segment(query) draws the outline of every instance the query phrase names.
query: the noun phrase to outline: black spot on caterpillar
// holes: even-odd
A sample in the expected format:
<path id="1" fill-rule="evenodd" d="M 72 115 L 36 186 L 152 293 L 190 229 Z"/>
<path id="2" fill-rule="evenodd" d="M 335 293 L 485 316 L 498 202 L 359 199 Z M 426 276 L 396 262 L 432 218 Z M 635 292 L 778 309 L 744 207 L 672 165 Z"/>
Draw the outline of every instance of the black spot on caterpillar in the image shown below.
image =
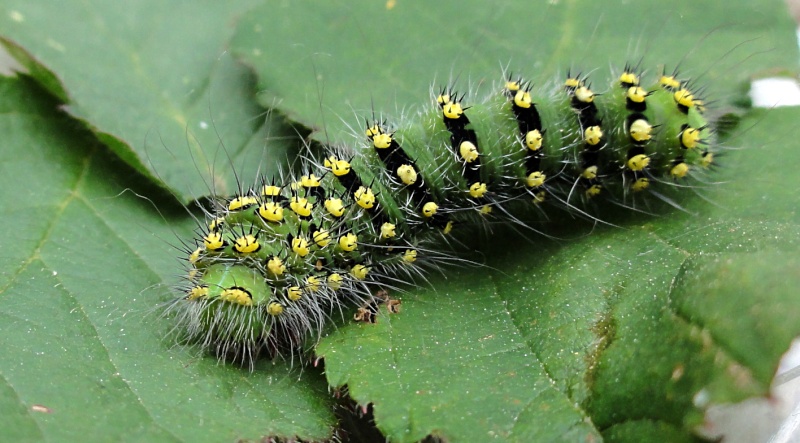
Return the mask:
<path id="1" fill-rule="evenodd" d="M 671 202 L 670 195 L 692 189 L 713 165 L 717 149 L 713 124 L 704 114 L 706 104 L 689 81 L 669 72 L 646 84 L 638 67 L 626 66 L 608 89 L 595 93 L 586 75 L 569 75 L 556 87 L 539 87 L 519 77 L 507 76 L 501 90 L 482 102 L 469 104 L 456 90 L 442 89 L 429 109 L 398 128 L 374 116 L 364 124 L 364 147 L 325 146 L 323 156 L 306 160 L 299 175 L 263 178 L 254 186 L 230 197 L 214 199 L 192 247 L 187 251 L 188 281 L 169 308 L 186 340 L 197 343 L 218 357 L 249 364 L 265 349 L 269 356 L 284 355 L 315 341 L 332 314 L 346 308 L 359 308 L 356 319 L 371 321 L 379 300 L 374 291 L 395 286 L 452 257 L 446 245 L 454 228 L 496 221 L 528 226 L 527 221 L 545 218 L 557 210 L 592 218 L 599 208 L 611 204 L 635 209 L 655 198 Z"/>

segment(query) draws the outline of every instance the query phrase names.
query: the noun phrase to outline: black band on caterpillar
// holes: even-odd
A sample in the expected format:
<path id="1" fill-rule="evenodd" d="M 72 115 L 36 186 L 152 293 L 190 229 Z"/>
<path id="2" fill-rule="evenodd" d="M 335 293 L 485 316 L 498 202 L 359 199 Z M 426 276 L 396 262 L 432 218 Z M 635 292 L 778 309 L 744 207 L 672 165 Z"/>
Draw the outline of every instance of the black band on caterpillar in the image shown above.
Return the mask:
<path id="1" fill-rule="evenodd" d="M 506 80 L 502 92 L 470 107 L 463 106 L 464 97 L 447 88 L 436 97 L 436 106 L 419 114 L 417 119 L 394 129 L 374 118 L 365 125 L 367 149 L 353 150 L 330 147 L 321 163 L 308 162 L 303 175 L 282 180 L 267 179 L 241 195 L 218 201 L 189 256 L 188 284 L 170 307 L 188 341 L 198 343 L 219 356 L 250 363 L 265 347 L 272 355 L 295 350 L 318 335 L 331 314 L 343 306 L 362 307 L 374 302 L 372 285 L 388 286 L 420 273 L 433 259 L 447 257 L 444 238 L 456 224 L 479 223 L 489 217 L 516 223 L 549 207 L 590 214 L 594 202 L 602 198 L 623 203 L 687 186 L 685 181 L 707 169 L 713 161 L 715 137 L 703 113 L 704 105 L 676 75 L 664 75 L 650 88 L 642 87 L 638 70 L 627 65 L 613 87 L 601 94 L 594 93 L 585 77 L 568 75 L 562 89 L 547 92 L 520 78 Z"/>

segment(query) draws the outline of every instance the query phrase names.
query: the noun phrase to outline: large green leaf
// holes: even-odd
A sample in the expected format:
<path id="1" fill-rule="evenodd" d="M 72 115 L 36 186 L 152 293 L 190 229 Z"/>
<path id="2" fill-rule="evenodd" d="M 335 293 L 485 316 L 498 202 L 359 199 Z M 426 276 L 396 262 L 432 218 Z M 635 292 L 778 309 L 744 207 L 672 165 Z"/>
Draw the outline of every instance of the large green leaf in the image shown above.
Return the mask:
<path id="1" fill-rule="evenodd" d="M 252 183 L 257 170 L 273 173 L 286 163 L 292 146 L 282 140 L 293 132 L 283 127 L 281 120 L 257 107 L 251 99 L 255 91 L 251 74 L 232 60 L 224 50 L 237 16 L 254 4 L 256 0 L 238 0 L 234 2 L 195 1 L 139 1 L 122 3 L 102 0 L 52 3 L 9 0 L 0 5 L 1 41 L 44 86 L 66 104 L 66 110 L 80 120 L 127 163 L 169 189 L 184 202 L 208 194 L 211 188 L 220 193 L 233 193 L 239 187 L 232 171 L 239 171 L 241 183 Z"/>
<path id="2" fill-rule="evenodd" d="M 158 306 L 170 298 L 169 283 L 175 283 L 177 236 L 188 237 L 195 223 L 183 213 L 164 206 L 163 219 L 153 208 L 171 201 L 162 197 L 151 202 L 136 196 L 134 192 L 154 193 L 154 188 L 140 185 L 144 179 L 98 144 L 89 133 L 73 129 L 76 123 L 55 111 L 55 103 L 30 82 L 0 78 L 0 131 L 3 135 L 0 163 L 0 222 L 8 229 L 0 252 L 0 391 L 0 441 L 166 441 L 229 440 L 275 435 L 325 438 L 333 428 L 332 405 L 319 372 L 291 370 L 287 364 L 263 364 L 253 374 L 240 368 L 218 365 L 214 359 L 201 357 L 164 339 L 171 325 L 159 315 Z"/>
<path id="3" fill-rule="evenodd" d="M 275 434 L 317 439 L 330 435 L 332 405 L 318 372 L 265 363 L 252 374 L 179 349 L 161 340 L 171 324 L 153 314 L 156 304 L 169 298 L 166 281 L 180 268 L 168 243 L 187 237 L 194 223 L 177 204 L 148 185 L 157 172 L 182 201 L 208 191 L 200 176 L 214 170 L 213 186 L 223 193 L 236 188 L 231 168 L 246 178 L 284 161 L 285 151 L 274 143 L 275 130 L 261 125 L 250 76 L 223 52 L 235 16 L 246 9 L 246 1 L 229 10 L 211 2 L 66 2 L 58 9 L 21 1 L 5 1 L 0 16 L 3 41 L 43 87 L 67 103 L 66 109 L 120 156 L 120 163 L 63 117 L 54 117 L 46 100 L 22 102 L 20 95 L 39 96 L 29 84 L 6 81 L 2 162 L 0 216 L 16 244 L 0 252 L 0 327 L 3 331 L 0 437 L 18 440 L 229 440 Z M 377 426 L 394 441 L 413 441 L 433 432 L 456 442 L 486 439 L 642 441 L 655 438 L 688 440 L 706 405 L 764 393 L 778 358 L 798 329 L 797 178 L 784 167 L 796 163 L 795 110 L 752 114 L 729 144 L 744 149 L 725 153 L 717 184 L 680 203 L 693 215 L 671 210 L 658 217 L 615 216 L 618 227 L 563 226 L 558 235 L 574 240 L 553 242 L 532 234 L 504 233 L 479 241 L 489 267 L 453 270 L 421 287 L 408 286 L 401 314 L 382 317 L 377 325 L 352 325 L 333 332 L 318 350 L 325 355 L 328 383 L 347 384 L 358 403 L 374 402 Z M 720 103 L 737 100 L 738 85 L 755 72 L 777 66 L 795 66 L 793 27 L 777 0 L 754 10 L 748 1 L 672 2 L 665 4 L 579 1 L 506 4 L 479 2 L 265 2 L 241 18 L 231 49 L 255 71 L 262 104 L 276 107 L 302 125 L 327 129 L 316 138 L 339 140 L 374 109 L 413 119 L 408 107 L 424 104 L 431 84 L 489 89 L 504 67 L 542 83 L 568 68 L 590 72 L 599 86 L 609 67 L 644 59 L 643 66 L 678 65 Z M 154 205 L 121 191 L 128 188 L 149 196 Z M 123 162 L 148 175 L 132 174 Z"/>

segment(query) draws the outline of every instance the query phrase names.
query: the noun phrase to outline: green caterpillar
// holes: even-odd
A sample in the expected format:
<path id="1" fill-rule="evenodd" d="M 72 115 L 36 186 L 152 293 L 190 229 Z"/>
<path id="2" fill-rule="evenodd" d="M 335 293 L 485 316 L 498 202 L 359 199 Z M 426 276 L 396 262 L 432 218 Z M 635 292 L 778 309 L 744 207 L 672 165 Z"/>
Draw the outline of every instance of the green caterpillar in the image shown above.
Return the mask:
<path id="1" fill-rule="evenodd" d="M 250 363 L 265 349 L 270 356 L 290 353 L 315 340 L 332 315 L 348 307 L 361 307 L 356 318 L 369 318 L 365 307 L 386 299 L 372 294 L 376 289 L 407 281 L 442 259 L 452 258 L 447 243 L 453 229 L 490 221 L 521 223 L 555 210 L 591 216 L 601 204 L 613 203 L 631 207 L 655 197 L 670 201 L 668 195 L 692 187 L 713 166 L 716 142 L 711 122 L 704 115 L 704 103 L 677 74 L 663 75 L 649 89 L 641 85 L 641 72 L 627 65 L 609 90 L 596 95 L 585 77 L 569 75 L 561 88 L 537 88 L 521 79 L 507 78 L 501 92 L 469 107 L 452 89 L 440 92 L 433 106 L 402 127 L 393 128 L 374 118 L 365 125 L 365 147 L 328 146 L 322 160 L 307 160 L 300 177 L 265 178 L 253 188 L 230 198 L 217 198 L 188 255 L 188 283 L 169 307 L 184 338 L 223 358 Z"/>

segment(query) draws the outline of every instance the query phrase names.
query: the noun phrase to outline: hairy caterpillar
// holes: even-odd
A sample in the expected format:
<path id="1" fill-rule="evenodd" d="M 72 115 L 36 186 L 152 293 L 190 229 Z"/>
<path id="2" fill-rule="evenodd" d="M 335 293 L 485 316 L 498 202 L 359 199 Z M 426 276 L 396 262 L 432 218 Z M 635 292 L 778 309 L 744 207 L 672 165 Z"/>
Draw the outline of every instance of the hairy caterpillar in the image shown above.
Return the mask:
<path id="1" fill-rule="evenodd" d="M 679 79 L 676 73 L 661 75 L 653 85 L 645 86 L 638 67 L 626 66 L 609 89 L 595 94 L 586 76 L 569 74 L 561 87 L 540 87 L 508 75 L 501 92 L 480 103 L 468 105 L 460 94 L 447 88 L 435 97 L 435 104 L 412 122 L 396 128 L 373 116 L 364 126 L 365 147 L 327 146 L 321 159 L 308 159 L 300 175 L 265 179 L 234 196 L 216 199 L 188 254 L 188 282 L 168 308 L 188 341 L 197 343 L 219 357 L 250 363 L 264 348 L 272 355 L 291 352 L 317 336 L 332 314 L 348 306 L 357 307 L 376 302 L 373 291 L 421 273 L 425 268 L 452 257 L 444 250 L 453 229 L 496 220 L 526 225 L 526 221 L 559 211 L 591 217 L 598 207 L 611 203 L 634 208 L 656 197 L 671 203 L 669 195 L 692 187 L 714 163 L 715 133 L 704 114 L 705 104 L 688 81 Z"/>

